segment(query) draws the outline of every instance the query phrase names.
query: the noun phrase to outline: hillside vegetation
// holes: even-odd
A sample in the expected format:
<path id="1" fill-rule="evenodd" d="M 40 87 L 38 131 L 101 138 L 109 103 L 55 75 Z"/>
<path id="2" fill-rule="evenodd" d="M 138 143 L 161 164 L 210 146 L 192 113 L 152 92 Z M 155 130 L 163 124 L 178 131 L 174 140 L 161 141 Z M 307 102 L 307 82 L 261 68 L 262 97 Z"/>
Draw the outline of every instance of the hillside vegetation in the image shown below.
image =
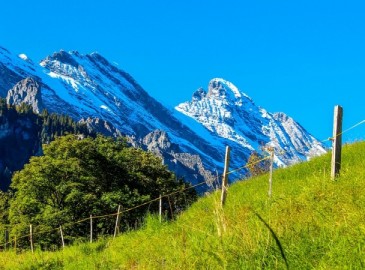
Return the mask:
<path id="1" fill-rule="evenodd" d="M 85 230 L 85 223 L 80 220 L 93 216 L 93 231 L 94 236 L 110 235 L 114 230 L 115 222 L 114 218 L 99 218 L 103 216 L 115 212 L 119 206 L 125 209 L 131 209 L 138 205 L 145 204 L 134 211 L 125 212 L 121 218 L 120 231 L 127 231 L 131 228 L 137 228 L 142 225 L 142 221 L 148 213 L 158 213 L 158 203 L 152 205 L 149 201 L 163 194 L 176 193 L 169 197 L 170 215 L 180 212 L 196 200 L 196 194 L 189 184 L 179 179 L 162 164 L 161 159 L 148 152 L 128 146 L 124 139 L 116 140 L 99 135 L 95 138 L 89 137 L 82 138 L 74 135 L 67 135 L 56 139 L 49 144 L 43 146 L 44 155 L 31 158 L 29 163 L 25 165 L 24 169 L 15 173 L 12 179 L 11 192 L 6 194 L 0 194 L 0 210 L 6 215 L 0 221 L 0 231 L 7 227 L 11 238 L 17 237 L 17 248 L 29 248 L 29 242 L 26 236 L 30 230 L 30 223 L 34 229 L 34 247 L 44 250 L 55 250 L 62 245 L 57 230 L 61 225 L 65 231 L 64 241 L 69 245 L 90 235 L 90 230 Z M 180 194 L 179 190 L 189 188 L 189 193 Z M 6 201 L 6 195 L 11 197 Z M 1 202 L 2 197 L 6 203 Z M 3 242 L 1 234 L 0 241 Z"/>
<path id="2" fill-rule="evenodd" d="M 57 136 L 61 136 L 67 134 L 82 134 L 86 136 L 95 136 L 94 132 L 89 131 L 86 125 L 75 122 L 69 117 L 64 115 L 50 114 L 45 110 L 40 114 L 34 113 L 32 107 L 24 103 L 18 106 L 8 105 L 5 99 L 0 98 L 0 190 L 7 191 L 11 182 L 11 177 L 14 172 L 22 169 L 32 156 L 37 156 L 42 155 L 42 144 L 47 144 L 54 140 Z"/>
<path id="3" fill-rule="evenodd" d="M 81 243 L 57 252 L 41 252 L 16 254 L 12 251 L 0 253 L 0 268 L 9 269 L 287 269 L 365 269 L 365 142 L 343 147 L 342 175 L 335 181 L 330 180 L 330 154 L 288 168 L 275 170 L 273 178 L 273 195 L 270 200 L 267 195 L 269 177 L 265 175 L 232 185 L 229 189 L 226 205 L 222 211 L 219 204 L 220 193 L 217 192 L 201 199 L 187 211 L 179 216 L 176 221 L 159 223 L 158 218 L 149 216 L 143 229 L 124 234 L 114 239 L 108 238 L 92 244 Z"/>

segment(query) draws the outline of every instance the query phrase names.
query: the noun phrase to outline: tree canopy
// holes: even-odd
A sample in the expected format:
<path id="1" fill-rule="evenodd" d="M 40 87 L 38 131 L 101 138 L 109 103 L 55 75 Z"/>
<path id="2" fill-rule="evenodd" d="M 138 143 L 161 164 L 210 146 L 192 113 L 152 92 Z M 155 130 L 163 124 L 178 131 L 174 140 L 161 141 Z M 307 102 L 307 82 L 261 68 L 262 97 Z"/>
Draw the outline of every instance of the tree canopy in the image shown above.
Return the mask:
<path id="1" fill-rule="evenodd" d="M 119 204 L 125 209 L 129 209 L 162 195 L 183 189 L 190 186 L 181 180 L 177 180 L 175 175 L 169 171 L 162 161 L 151 153 L 130 147 L 123 141 L 101 136 L 83 138 L 73 135 L 67 135 L 56 139 L 43 147 L 44 155 L 31 158 L 29 164 L 25 165 L 24 169 L 14 174 L 11 186 L 15 194 L 10 204 L 9 219 L 14 235 L 23 235 L 28 233 L 30 223 L 37 227 L 39 231 L 54 229 L 90 216 L 99 216 L 116 212 Z M 122 214 L 122 228 L 127 229 L 135 226 L 145 215 L 147 211 L 157 211 L 159 202 L 155 202 Z M 168 198 L 168 204 L 164 201 L 169 210 L 170 215 L 184 208 L 196 198 L 196 192 L 191 189 L 183 194 L 177 193 Z M 65 228 L 65 240 L 72 240 L 89 234 L 87 223 L 77 223 Z M 115 217 L 107 217 L 95 220 L 95 235 L 111 233 L 114 229 Z M 59 236 L 51 234 L 38 240 L 38 244 L 43 248 L 59 242 Z"/>
<path id="2" fill-rule="evenodd" d="M 42 143 L 48 143 L 58 136 L 69 134 L 83 134 L 86 136 L 97 136 L 94 132 L 88 130 L 86 125 L 73 121 L 71 117 L 63 115 L 58 115 L 53 113 L 49 114 L 46 109 L 40 114 L 33 113 L 32 106 L 24 103 L 16 106 L 8 105 L 5 99 L 0 98 L 0 125 L 3 132 L 0 137 L 0 189 L 4 191 L 8 190 L 13 172 L 23 169 L 24 164 L 28 163 L 31 156 L 42 154 Z"/>
<path id="3" fill-rule="evenodd" d="M 247 162 L 247 166 L 250 176 L 257 176 L 265 173 L 269 171 L 270 165 L 270 164 L 269 160 L 265 159 L 263 159 L 263 156 L 258 153 L 259 152 L 253 151 L 249 157 L 248 161 Z"/>

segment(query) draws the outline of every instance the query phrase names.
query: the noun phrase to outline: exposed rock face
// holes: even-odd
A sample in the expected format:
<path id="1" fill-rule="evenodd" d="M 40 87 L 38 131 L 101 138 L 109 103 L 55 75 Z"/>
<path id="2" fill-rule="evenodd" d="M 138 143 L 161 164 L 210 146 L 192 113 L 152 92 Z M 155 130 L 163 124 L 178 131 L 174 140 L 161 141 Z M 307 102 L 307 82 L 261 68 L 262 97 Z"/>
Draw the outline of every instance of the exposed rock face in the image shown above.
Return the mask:
<path id="1" fill-rule="evenodd" d="M 275 149 L 275 163 L 279 166 L 286 166 L 304 160 L 311 157 L 325 153 L 323 145 L 312 136 L 301 126 L 290 117 L 283 113 L 270 113 L 255 104 L 250 97 L 238 90 L 238 88 L 231 83 L 221 78 L 215 78 L 209 82 L 207 95 L 201 87 L 192 97 L 192 101 L 183 103 L 175 108 L 182 113 L 194 119 L 215 135 L 226 139 L 231 142 L 232 148 L 232 152 L 237 152 L 241 148 L 246 148 L 248 152 L 256 150 L 263 146 L 273 146 Z"/>
<path id="2" fill-rule="evenodd" d="M 146 150 L 150 151 L 162 158 L 163 162 L 173 171 L 179 176 L 189 175 L 189 181 L 193 184 L 202 183 L 200 182 L 206 181 L 206 185 L 201 185 L 196 189 L 199 191 L 203 191 L 207 189 L 207 187 L 212 187 L 215 178 L 211 171 L 207 170 L 204 166 L 200 156 L 188 153 L 184 153 L 177 144 L 172 143 L 167 133 L 163 131 L 159 130 L 155 130 L 144 137 L 139 144 L 139 146 Z"/>
<path id="3" fill-rule="evenodd" d="M 224 150 L 227 145 L 231 147 L 231 153 L 235 156 L 231 160 L 231 168 L 243 167 L 251 152 L 265 145 L 276 147 L 275 160 L 277 166 L 285 166 L 325 152 L 323 146 L 303 128 L 291 118 L 283 114 L 273 114 L 255 105 L 252 99 L 227 80 L 217 78 L 210 81 L 206 92 L 202 87 L 194 93 L 191 101 L 178 105 L 174 111 L 166 108 L 152 97 L 128 74 L 97 53 L 83 55 L 75 51 L 67 52 L 63 51 L 57 52 L 41 61 L 40 65 L 36 65 L 26 57 L 18 57 L 0 47 L 0 74 L 4 74 L 5 78 L 0 77 L 0 96 L 6 96 L 9 89 L 9 101 L 26 100 L 38 110 L 44 107 L 50 112 L 68 115 L 76 121 L 81 121 L 87 124 L 90 128 L 111 136 L 126 135 L 131 144 L 154 152 L 162 157 L 166 165 L 178 175 L 184 176 L 186 180 L 195 183 L 201 179 L 211 182 L 215 171 L 223 172 Z M 230 179 L 242 177 L 242 175 L 230 174 Z"/>
<path id="4" fill-rule="evenodd" d="M 170 156 L 170 149 L 161 149 L 157 151 L 158 147 L 167 147 L 160 141 L 156 145 L 148 147 L 142 143 L 143 138 L 148 135 L 156 129 L 165 131 L 169 135 L 169 140 L 179 146 L 177 153 L 189 153 L 193 156 L 204 156 L 204 162 L 200 162 L 200 167 L 211 168 L 217 168 L 215 162 L 210 162 L 207 157 L 211 155 L 217 159 L 217 154 L 214 147 L 188 127 L 184 125 L 172 115 L 175 114 L 147 94 L 129 74 L 119 69 L 97 53 L 82 55 L 75 51 L 69 52 L 61 51 L 45 58 L 39 66 L 35 65 L 27 58 L 14 56 L 6 50 L 0 50 L 0 63 L 6 63 L 7 72 L 14 71 L 15 76 L 9 83 L 13 89 L 9 92 L 8 100 L 16 105 L 21 100 L 35 105 L 38 100 L 38 112 L 43 107 L 51 113 L 65 114 L 82 123 L 86 123 L 90 130 L 100 132 L 105 135 L 116 137 L 122 135 L 127 136 L 130 143 L 135 146 L 160 152 L 162 157 L 171 170 L 178 167 L 177 175 L 184 171 L 184 164 L 172 162 L 175 158 Z M 197 179 L 203 180 L 204 178 L 199 171 L 203 172 L 202 168 L 191 171 L 191 165 L 183 175 L 187 181 L 193 182 Z M 24 81 L 20 81 L 27 78 L 33 78 L 33 83 L 27 85 Z M 41 88 L 40 97 L 36 95 L 34 90 Z M 204 152 L 200 152 L 199 148 L 204 148 Z M 218 159 L 222 158 L 218 154 Z"/>
<path id="5" fill-rule="evenodd" d="M 6 99 L 7 103 L 13 105 L 20 105 L 21 103 L 25 103 L 32 106 L 34 112 L 39 113 L 44 109 L 41 92 L 41 87 L 39 83 L 32 78 L 25 78 L 16 84 L 13 88 L 9 90 Z"/>
<path id="6" fill-rule="evenodd" d="M 157 130 L 150 133 L 144 137 L 142 141 L 143 145 L 147 146 L 148 151 L 167 151 L 165 150 L 172 151 L 176 150 L 175 151 L 179 150 L 177 145 L 172 145 L 165 131 Z"/>
<path id="7" fill-rule="evenodd" d="M 121 132 L 117 129 L 110 123 L 106 121 L 99 118 L 92 118 L 88 117 L 87 119 L 82 119 L 78 122 L 87 126 L 90 132 L 94 132 L 102 134 L 106 136 L 117 137 L 118 137 L 122 136 Z"/>
<path id="8" fill-rule="evenodd" d="M 205 90 L 203 88 L 199 88 L 198 90 L 193 93 L 192 100 L 195 101 L 199 101 L 204 98 L 205 98 L 206 94 Z"/>
<path id="9" fill-rule="evenodd" d="M 10 184 L 10 179 L 13 172 L 23 168 L 24 164 L 28 162 L 30 157 L 42 153 L 41 146 L 41 140 L 39 137 L 41 126 L 35 122 L 32 114 L 23 114 L 19 115 L 14 112 L 9 111 L 7 109 L 1 110 L 0 117 L 0 190 L 7 190 Z"/>
<path id="10" fill-rule="evenodd" d="M 0 189 L 6 191 L 9 186 L 13 172 L 23 169 L 24 165 L 29 162 L 31 156 L 37 156 L 42 154 L 42 144 L 46 144 L 52 141 L 55 137 L 67 134 L 76 134 L 81 137 L 90 136 L 95 136 L 95 133 L 88 131 L 86 126 L 76 123 L 69 117 L 62 115 L 50 114 L 44 111 L 42 114 L 37 114 L 27 107 L 21 107 L 9 106 L 4 99 L 0 99 Z"/>

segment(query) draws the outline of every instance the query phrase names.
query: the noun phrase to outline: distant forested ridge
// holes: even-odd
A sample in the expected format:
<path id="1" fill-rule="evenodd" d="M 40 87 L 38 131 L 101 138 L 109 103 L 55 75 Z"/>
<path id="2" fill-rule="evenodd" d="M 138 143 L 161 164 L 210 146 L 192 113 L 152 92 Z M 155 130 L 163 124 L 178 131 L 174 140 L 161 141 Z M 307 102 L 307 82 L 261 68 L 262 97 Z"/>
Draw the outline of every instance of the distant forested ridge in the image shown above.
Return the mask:
<path id="1" fill-rule="evenodd" d="M 19 106 L 12 106 L 7 104 L 5 99 L 0 99 L 0 189 L 6 191 L 9 186 L 13 172 L 23 169 L 24 164 L 28 162 L 31 156 L 37 156 L 42 155 L 42 144 L 49 144 L 55 137 L 67 134 L 83 134 L 87 136 L 94 134 L 88 130 L 85 124 L 81 124 L 74 121 L 69 117 L 64 115 L 50 114 L 45 110 L 40 114 L 35 114 L 30 105 L 22 104 Z"/>

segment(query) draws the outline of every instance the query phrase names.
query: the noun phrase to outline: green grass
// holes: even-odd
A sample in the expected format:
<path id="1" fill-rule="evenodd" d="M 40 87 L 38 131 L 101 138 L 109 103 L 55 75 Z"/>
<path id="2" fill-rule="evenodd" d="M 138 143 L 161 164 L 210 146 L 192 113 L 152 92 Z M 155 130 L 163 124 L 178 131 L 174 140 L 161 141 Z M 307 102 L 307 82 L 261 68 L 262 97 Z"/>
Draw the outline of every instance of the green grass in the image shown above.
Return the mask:
<path id="1" fill-rule="evenodd" d="M 220 208 L 220 193 L 215 193 L 201 199 L 175 221 L 160 224 L 157 217 L 149 216 L 143 229 L 123 234 L 115 239 L 104 239 L 92 244 L 77 244 L 56 252 L 41 252 L 16 254 L 12 251 L 0 253 L 0 269 L 286 269 L 288 264 L 289 269 L 365 269 L 365 143 L 358 143 L 343 148 L 341 176 L 335 181 L 330 181 L 330 154 L 288 168 L 275 170 L 273 177 L 273 197 L 268 199 L 268 176 L 264 175 L 247 181 L 236 183 L 229 188 L 225 209 Z"/>

